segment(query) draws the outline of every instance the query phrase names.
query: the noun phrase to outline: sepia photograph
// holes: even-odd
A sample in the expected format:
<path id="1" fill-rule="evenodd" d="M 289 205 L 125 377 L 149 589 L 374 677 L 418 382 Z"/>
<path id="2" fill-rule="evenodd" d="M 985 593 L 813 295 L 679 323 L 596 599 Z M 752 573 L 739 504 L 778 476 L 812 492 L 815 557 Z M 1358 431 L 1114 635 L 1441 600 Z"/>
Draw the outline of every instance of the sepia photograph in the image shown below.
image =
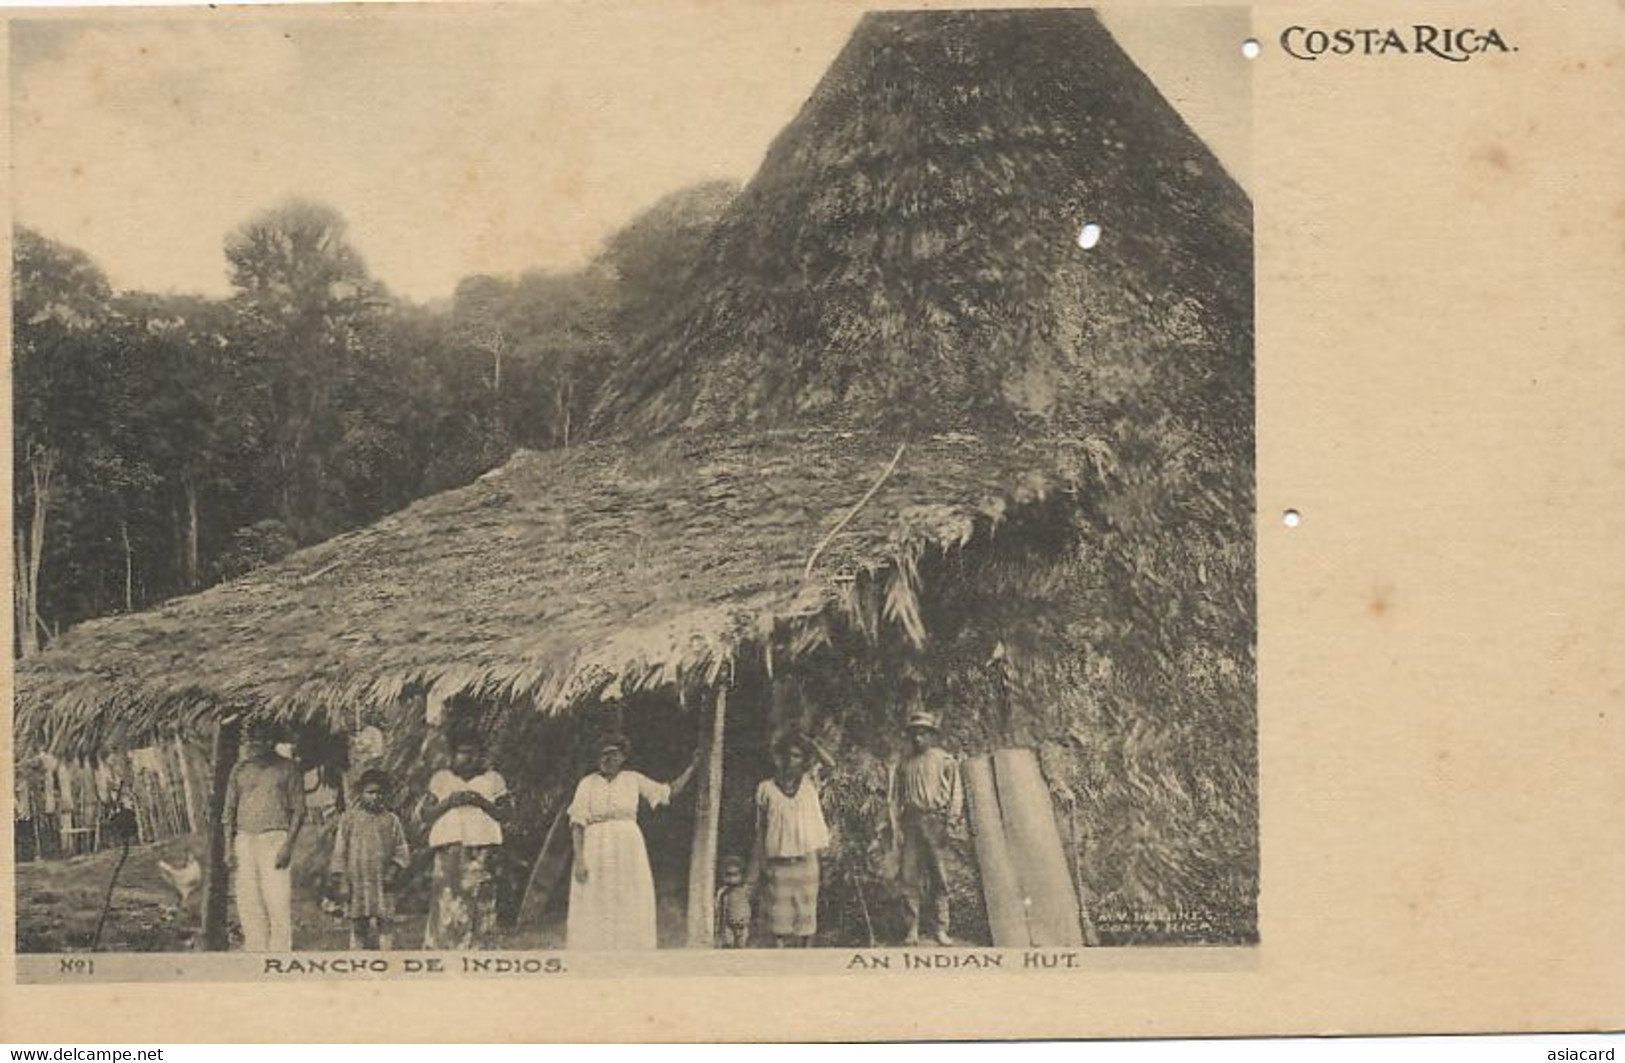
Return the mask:
<path id="1" fill-rule="evenodd" d="M 767 971 L 1075 966 L 1080 950 L 1255 948 L 1260 941 L 1253 247 L 1246 8 L 907 10 L 534 4 L 38 13 L 10 21 L 15 945 L 24 981 L 69 981 L 107 954 L 239 954 L 233 968 L 127 963 L 114 978 L 236 978 L 405 970 L 562 972 L 639 973 L 656 950 L 682 950 L 663 972 L 730 973 L 724 953 L 755 949 Z"/>

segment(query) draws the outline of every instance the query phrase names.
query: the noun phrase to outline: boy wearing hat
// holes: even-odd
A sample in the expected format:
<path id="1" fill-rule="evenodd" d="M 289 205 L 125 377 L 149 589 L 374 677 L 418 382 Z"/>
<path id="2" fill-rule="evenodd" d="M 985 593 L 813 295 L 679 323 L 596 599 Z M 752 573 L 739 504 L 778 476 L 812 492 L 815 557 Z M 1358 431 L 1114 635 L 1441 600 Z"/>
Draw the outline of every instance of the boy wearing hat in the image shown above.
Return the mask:
<path id="1" fill-rule="evenodd" d="M 275 751 L 276 731 L 271 724 L 257 720 L 246 725 L 242 742 L 242 757 L 233 768 L 228 782 L 222 820 L 235 880 L 235 896 L 246 951 L 257 952 L 292 950 L 291 864 L 295 841 L 306 816 L 303 779 L 295 763 Z"/>
<path id="2" fill-rule="evenodd" d="M 949 824 L 961 814 L 962 798 L 957 761 L 939 746 L 940 728 L 936 716 L 923 710 L 913 712 L 904 727 L 909 749 L 891 774 L 889 797 L 894 837 L 901 840 L 900 884 L 902 889 L 906 929 L 904 946 L 919 945 L 922 903 L 929 892 L 933 907 L 935 940 L 944 947 L 954 944 L 949 936 L 950 915 L 945 866 Z"/>

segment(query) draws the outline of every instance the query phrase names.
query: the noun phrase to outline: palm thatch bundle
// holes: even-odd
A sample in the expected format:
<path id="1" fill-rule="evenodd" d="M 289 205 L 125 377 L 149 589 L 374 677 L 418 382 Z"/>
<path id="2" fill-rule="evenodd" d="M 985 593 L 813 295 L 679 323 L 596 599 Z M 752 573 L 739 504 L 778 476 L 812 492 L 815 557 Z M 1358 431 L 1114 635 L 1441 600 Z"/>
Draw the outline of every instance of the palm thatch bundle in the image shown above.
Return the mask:
<path id="1" fill-rule="evenodd" d="M 1250 940 L 1256 881 L 1251 209 L 1248 198 L 1089 12 L 1047 10 L 869 14 L 713 234 L 671 313 L 607 383 L 588 445 L 520 456 L 487 477 L 222 586 L 144 614 L 87 623 L 18 668 L 18 733 L 60 750 L 86 752 L 238 708 L 342 729 L 361 706 L 394 704 L 408 691 L 464 694 L 551 713 L 641 691 L 688 691 L 755 668 L 770 678 L 801 661 L 806 699 L 840 707 L 843 773 L 831 788 L 846 864 L 878 880 L 870 820 L 906 690 L 944 707 L 950 743 L 971 751 L 1017 742 L 1041 747 L 1051 781 L 1075 800 L 1080 886 L 1101 912 L 1234 908 L 1224 940 Z M 1100 225 L 1104 238 L 1087 250 L 1076 239 L 1084 222 Z"/>

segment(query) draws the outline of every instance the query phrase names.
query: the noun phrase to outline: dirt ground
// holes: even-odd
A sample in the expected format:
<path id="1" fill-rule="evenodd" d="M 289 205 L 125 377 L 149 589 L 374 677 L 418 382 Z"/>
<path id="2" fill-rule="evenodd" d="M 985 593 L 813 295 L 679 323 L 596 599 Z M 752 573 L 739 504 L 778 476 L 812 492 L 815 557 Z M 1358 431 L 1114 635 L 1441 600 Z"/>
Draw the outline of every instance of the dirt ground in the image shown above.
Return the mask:
<path id="1" fill-rule="evenodd" d="M 53 952 L 89 950 L 111 877 L 119 860 L 118 850 L 105 850 L 94 854 L 61 859 L 32 861 L 18 865 L 18 952 Z M 183 863 L 189 845 L 202 858 L 203 840 L 198 836 L 133 847 L 119 875 L 98 950 L 161 952 L 193 950 L 200 926 L 201 888 L 183 909 L 176 893 L 156 867 L 160 857 L 173 866 Z M 293 910 L 296 949 L 331 949 L 348 947 L 347 931 L 339 920 L 322 912 L 319 897 L 314 890 L 297 888 Z M 311 833 L 301 839 L 295 867 L 310 867 L 321 855 L 318 839 Z M 229 918 L 236 937 L 236 913 L 232 906 Z"/>
<path id="2" fill-rule="evenodd" d="M 17 950 L 22 953 L 88 951 L 119 855 L 116 849 L 88 855 L 16 864 L 18 893 Z M 183 864 L 188 846 L 202 859 L 204 844 L 200 835 L 133 847 L 118 877 L 98 951 L 168 952 L 193 951 L 198 937 L 201 913 L 201 888 L 185 909 L 157 866 L 160 857 L 173 866 Z M 341 916 L 323 911 L 319 887 L 328 849 L 327 833 L 320 827 L 302 833 L 294 859 L 294 949 L 302 951 L 332 951 L 349 949 L 348 927 Z M 394 947 L 415 950 L 422 940 L 427 903 L 425 875 L 421 873 L 399 902 L 400 920 Z M 492 943 L 494 948 L 545 949 L 561 947 L 564 940 L 563 909 L 552 912 L 540 927 L 503 930 Z M 669 922 L 680 929 L 682 912 L 662 912 L 663 938 Z M 240 939 L 233 905 L 229 915 L 234 948 Z"/>
<path id="3" fill-rule="evenodd" d="M 61 952 L 88 950 L 119 854 L 114 850 L 63 859 L 37 860 L 16 865 L 17 899 L 17 951 L 22 952 Z M 177 896 L 156 868 L 160 855 L 174 865 L 181 845 L 133 846 L 118 879 L 99 949 L 109 951 L 183 951 L 189 949 L 196 930 L 197 900 L 188 912 L 177 907 Z"/>

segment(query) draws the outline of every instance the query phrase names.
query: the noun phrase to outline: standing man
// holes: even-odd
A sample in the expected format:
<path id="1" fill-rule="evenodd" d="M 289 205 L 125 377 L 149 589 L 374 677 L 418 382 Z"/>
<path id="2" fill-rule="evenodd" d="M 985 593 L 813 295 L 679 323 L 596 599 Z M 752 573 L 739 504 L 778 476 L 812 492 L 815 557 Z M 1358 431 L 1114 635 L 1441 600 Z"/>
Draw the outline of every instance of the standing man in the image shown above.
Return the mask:
<path id="1" fill-rule="evenodd" d="M 957 760 L 939 746 L 940 731 L 937 717 L 927 711 L 914 711 L 904 726 L 908 750 L 890 775 L 889 801 L 894 839 L 900 839 L 901 851 L 900 874 L 906 925 L 905 946 L 919 945 L 922 903 L 929 892 L 934 914 L 933 936 L 940 946 L 951 946 L 949 897 L 944 863 L 949 842 L 949 824 L 961 814 L 962 798 Z"/>
<path id="2" fill-rule="evenodd" d="M 254 720 L 245 729 L 241 756 L 229 778 L 223 814 L 223 826 L 235 879 L 235 896 L 246 952 L 283 952 L 292 950 L 291 865 L 295 841 L 305 818 L 303 778 L 294 762 L 276 753 L 274 727 L 265 721 Z"/>

